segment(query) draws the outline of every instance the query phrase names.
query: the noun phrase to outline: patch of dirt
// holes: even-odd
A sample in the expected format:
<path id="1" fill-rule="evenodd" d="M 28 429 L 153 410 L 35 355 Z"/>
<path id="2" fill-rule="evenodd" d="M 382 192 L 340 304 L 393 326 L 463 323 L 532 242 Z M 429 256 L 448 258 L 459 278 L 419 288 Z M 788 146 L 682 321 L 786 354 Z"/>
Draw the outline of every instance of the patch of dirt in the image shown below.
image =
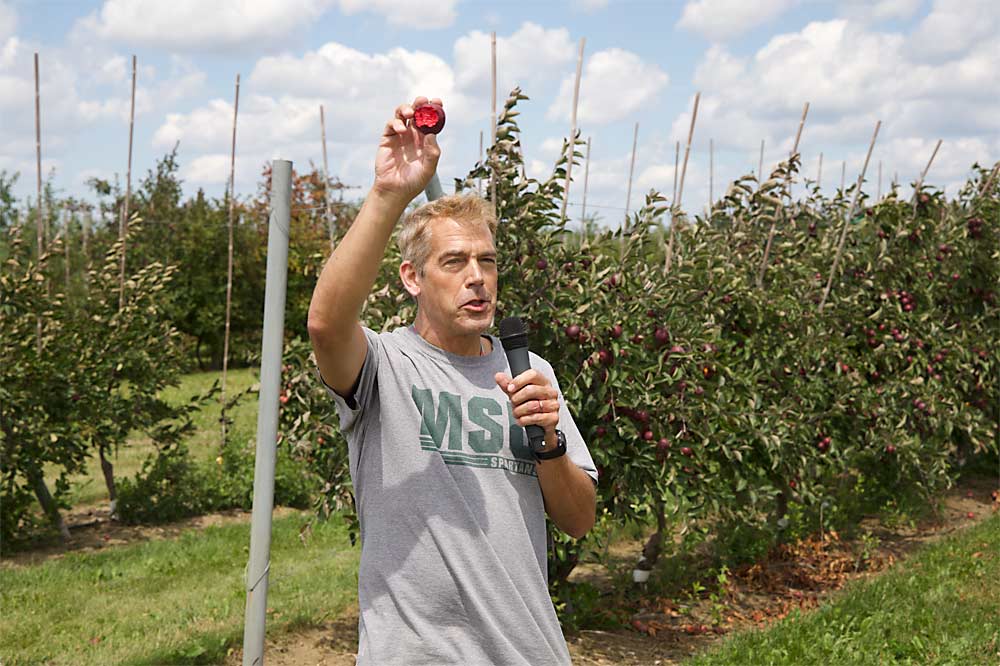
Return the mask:
<path id="1" fill-rule="evenodd" d="M 268 666 L 355 666 L 358 632 L 358 609 L 356 605 L 337 619 L 325 622 L 321 626 L 275 636 L 267 636 L 265 640 L 264 661 Z M 240 666 L 242 662 L 242 648 L 232 648 L 223 663 L 226 666 Z"/>
<path id="2" fill-rule="evenodd" d="M 631 628 L 609 631 L 587 630 L 566 633 L 566 641 L 575 666 L 669 666 L 707 648 L 727 633 L 754 627 L 764 627 L 787 616 L 794 609 L 806 610 L 817 607 L 829 592 L 842 588 L 848 581 L 874 575 L 894 565 L 915 549 L 972 524 L 999 510 L 996 479 L 972 479 L 963 481 L 943 498 L 941 515 L 914 527 L 888 527 L 873 519 L 863 523 L 871 535 L 867 541 L 848 543 L 831 531 L 796 544 L 777 548 L 762 561 L 729 573 L 726 583 L 699 596 L 682 599 L 647 598 L 631 617 Z M 265 663 L 280 666 L 353 666 L 357 640 L 357 607 L 321 626 L 269 637 L 265 649 Z M 609 554 L 638 557 L 643 541 L 613 543 Z M 580 565 L 573 578 L 591 580 L 601 574 L 590 565 Z M 239 666 L 243 652 L 236 648 L 226 660 L 225 666 Z"/>
<path id="3" fill-rule="evenodd" d="M 125 525 L 111 519 L 109 505 L 103 505 L 75 507 L 72 511 L 64 513 L 64 518 L 70 531 L 70 538 L 65 544 L 55 539 L 30 548 L 4 553 L 0 562 L 0 567 L 19 567 L 36 565 L 52 559 L 57 559 L 74 552 L 93 552 L 112 547 L 150 540 L 176 538 L 185 531 L 235 523 L 250 523 L 251 512 L 238 509 L 203 515 L 161 525 Z M 275 518 L 301 512 L 285 507 L 276 507 L 273 514 Z"/>

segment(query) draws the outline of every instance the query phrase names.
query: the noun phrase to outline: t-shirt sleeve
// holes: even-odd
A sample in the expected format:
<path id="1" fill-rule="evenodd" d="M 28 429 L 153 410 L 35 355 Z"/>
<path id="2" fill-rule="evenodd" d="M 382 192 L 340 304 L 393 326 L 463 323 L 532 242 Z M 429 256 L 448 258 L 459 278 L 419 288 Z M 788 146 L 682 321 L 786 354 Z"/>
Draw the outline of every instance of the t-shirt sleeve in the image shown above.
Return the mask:
<path id="1" fill-rule="evenodd" d="M 348 437 L 358 426 L 362 422 L 364 415 L 377 398 L 377 386 L 376 378 L 380 363 L 382 342 L 377 333 L 366 327 L 362 327 L 367 341 L 367 347 L 366 356 L 353 395 L 346 398 L 340 395 L 327 384 L 317 369 L 316 374 L 326 391 L 334 400 L 340 420 L 340 430 Z"/>
<path id="2" fill-rule="evenodd" d="M 532 366 L 541 368 L 548 377 L 558 392 L 560 407 L 560 413 L 558 429 L 564 432 L 567 442 L 567 455 L 573 463 L 589 475 L 596 485 L 598 481 L 598 473 L 588 448 L 567 404 L 551 365 L 539 357 L 531 353 Z"/>

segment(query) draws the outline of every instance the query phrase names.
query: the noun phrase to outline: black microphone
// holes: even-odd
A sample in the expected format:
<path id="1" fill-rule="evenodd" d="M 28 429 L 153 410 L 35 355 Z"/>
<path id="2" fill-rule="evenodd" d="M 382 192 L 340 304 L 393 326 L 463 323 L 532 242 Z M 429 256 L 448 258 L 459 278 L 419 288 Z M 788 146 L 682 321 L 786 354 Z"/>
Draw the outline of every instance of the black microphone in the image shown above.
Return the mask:
<path id="1" fill-rule="evenodd" d="M 499 327 L 500 339 L 508 361 L 513 378 L 523 373 L 531 368 L 528 350 L 528 335 L 524 324 L 519 317 L 507 317 L 501 321 Z M 536 452 L 544 449 L 544 428 L 535 424 L 525 426 L 531 449 Z"/>

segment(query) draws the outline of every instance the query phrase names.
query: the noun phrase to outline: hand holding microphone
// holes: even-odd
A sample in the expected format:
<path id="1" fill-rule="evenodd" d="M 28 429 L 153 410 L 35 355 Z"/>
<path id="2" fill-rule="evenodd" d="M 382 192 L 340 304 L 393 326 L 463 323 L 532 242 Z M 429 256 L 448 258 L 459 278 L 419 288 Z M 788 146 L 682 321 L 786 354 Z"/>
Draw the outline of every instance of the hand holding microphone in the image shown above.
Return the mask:
<path id="1" fill-rule="evenodd" d="M 558 425 L 560 407 L 557 390 L 541 372 L 530 367 L 527 336 L 523 322 L 518 317 L 509 317 L 500 322 L 500 337 L 513 377 L 509 377 L 504 373 L 496 373 L 495 380 L 509 397 L 514 407 L 514 415 L 518 424 L 525 427 L 532 451 L 539 452 L 545 448 L 547 435 L 554 435 Z"/>

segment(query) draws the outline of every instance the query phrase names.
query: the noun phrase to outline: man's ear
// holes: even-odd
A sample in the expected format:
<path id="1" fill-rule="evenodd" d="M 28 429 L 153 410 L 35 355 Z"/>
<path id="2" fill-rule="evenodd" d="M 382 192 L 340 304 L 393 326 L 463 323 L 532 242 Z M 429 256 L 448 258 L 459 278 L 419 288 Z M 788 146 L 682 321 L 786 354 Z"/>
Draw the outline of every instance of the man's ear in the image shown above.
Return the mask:
<path id="1" fill-rule="evenodd" d="M 421 293 L 420 277 L 414 265 L 409 261 L 405 261 L 401 263 L 399 270 L 400 277 L 407 292 L 415 299 Z"/>

